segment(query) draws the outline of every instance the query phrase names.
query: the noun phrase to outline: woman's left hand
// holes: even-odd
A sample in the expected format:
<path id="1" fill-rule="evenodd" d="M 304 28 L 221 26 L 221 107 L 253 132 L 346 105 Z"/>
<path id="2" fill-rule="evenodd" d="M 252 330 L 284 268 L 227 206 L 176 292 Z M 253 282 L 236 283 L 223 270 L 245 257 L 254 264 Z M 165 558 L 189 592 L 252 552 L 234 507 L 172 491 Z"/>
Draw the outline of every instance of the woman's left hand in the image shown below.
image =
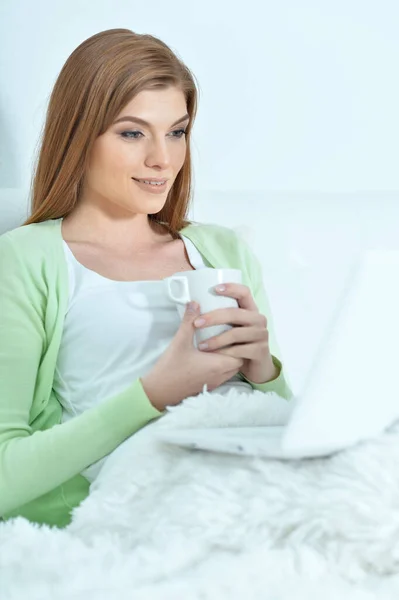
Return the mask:
<path id="1" fill-rule="evenodd" d="M 206 347 L 201 344 L 197 348 L 206 351 L 217 351 L 222 354 L 245 359 L 241 372 L 247 379 L 254 383 L 265 383 L 274 379 L 278 376 L 279 372 L 273 362 L 269 347 L 269 336 L 266 317 L 260 314 L 249 288 L 243 284 L 233 283 L 226 283 L 223 290 L 219 290 L 218 286 L 214 288 L 216 293 L 234 298 L 238 301 L 238 307 L 217 309 L 202 315 L 193 323 L 198 329 L 215 325 L 228 324 L 234 325 L 232 329 L 219 335 L 206 340 Z"/>

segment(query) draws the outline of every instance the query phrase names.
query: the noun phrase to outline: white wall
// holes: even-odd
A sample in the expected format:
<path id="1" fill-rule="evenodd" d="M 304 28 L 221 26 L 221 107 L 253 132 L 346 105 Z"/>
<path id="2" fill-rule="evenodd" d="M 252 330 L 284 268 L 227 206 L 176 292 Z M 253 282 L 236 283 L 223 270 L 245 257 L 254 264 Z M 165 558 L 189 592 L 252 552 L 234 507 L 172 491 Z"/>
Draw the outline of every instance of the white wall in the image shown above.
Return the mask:
<path id="1" fill-rule="evenodd" d="M 197 189 L 220 190 L 312 190 L 327 191 L 398 190 L 399 88 L 397 73 L 399 61 L 399 3 L 395 0 L 278 0 L 251 0 L 238 4 L 228 0 L 192 2 L 184 0 L 154 0 L 150 2 L 126 0 L 83 1 L 79 0 L 1 0 L 0 17 L 0 188 L 27 188 L 29 181 L 33 154 L 39 135 L 50 90 L 65 60 L 77 45 L 95 32 L 116 27 L 126 27 L 141 33 L 153 33 L 170 45 L 196 74 L 201 88 L 200 105 L 195 131 L 194 157 Z"/>

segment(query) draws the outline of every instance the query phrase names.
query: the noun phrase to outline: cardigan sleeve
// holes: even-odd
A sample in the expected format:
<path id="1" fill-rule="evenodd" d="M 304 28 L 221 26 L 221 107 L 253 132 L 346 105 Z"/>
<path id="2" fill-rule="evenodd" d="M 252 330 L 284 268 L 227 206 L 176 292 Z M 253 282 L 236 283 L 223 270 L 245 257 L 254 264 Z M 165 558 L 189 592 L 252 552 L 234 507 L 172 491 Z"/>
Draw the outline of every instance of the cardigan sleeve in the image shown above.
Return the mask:
<path id="1" fill-rule="evenodd" d="M 135 380 L 125 390 L 69 421 L 36 431 L 30 417 L 33 400 L 37 397 L 39 386 L 39 368 L 50 368 L 43 365 L 47 343 L 45 326 L 46 318 L 46 289 L 38 274 L 35 288 L 26 266 L 6 234 L 0 236 L 0 517 L 54 489 L 109 453 L 133 433 L 161 414 L 149 401 L 139 379 Z M 40 398 L 44 405 L 50 398 Z"/>
<path id="2" fill-rule="evenodd" d="M 277 340 L 272 313 L 269 300 L 265 288 L 263 278 L 263 270 L 260 261 L 254 252 L 247 243 L 236 232 L 237 238 L 237 243 L 241 245 L 244 256 L 244 264 L 251 282 L 252 292 L 255 301 L 260 313 L 266 316 L 269 335 L 269 345 L 274 365 L 278 368 L 279 372 L 278 376 L 274 379 L 265 383 L 257 383 L 249 381 L 240 371 L 240 376 L 251 385 L 252 388 L 263 392 L 274 392 L 288 400 L 292 398 L 293 394 L 284 369 L 281 359 L 281 354 Z"/>

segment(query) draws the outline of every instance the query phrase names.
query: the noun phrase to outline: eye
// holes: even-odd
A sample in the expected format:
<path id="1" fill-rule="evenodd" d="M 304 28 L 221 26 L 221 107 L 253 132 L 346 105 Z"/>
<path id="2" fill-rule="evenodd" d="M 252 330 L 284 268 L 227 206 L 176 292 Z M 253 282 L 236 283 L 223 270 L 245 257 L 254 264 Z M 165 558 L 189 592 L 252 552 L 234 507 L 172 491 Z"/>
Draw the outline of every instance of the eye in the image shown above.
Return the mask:
<path id="1" fill-rule="evenodd" d="M 136 134 L 140 135 L 144 135 L 139 131 L 125 131 L 121 133 L 121 136 L 130 139 L 139 139 L 137 135 L 136 137 Z"/>
<path id="2" fill-rule="evenodd" d="M 126 139 L 139 139 L 139 135 L 140 136 L 144 135 L 139 131 L 123 131 L 120 135 Z M 185 135 L 186 131 L 185 129 L 180 129 L 172 132 L 172 137 L 174 137 L 178 139 L 180 139 Z"/>
<path id="3" fill-rule="evenodd" d="M 178 135 L 172 137 L 177 137 L 178 139 L 184 136 L 186 132 L 186 130 L 184 129 L 181 129 L 171 132 Z"/>

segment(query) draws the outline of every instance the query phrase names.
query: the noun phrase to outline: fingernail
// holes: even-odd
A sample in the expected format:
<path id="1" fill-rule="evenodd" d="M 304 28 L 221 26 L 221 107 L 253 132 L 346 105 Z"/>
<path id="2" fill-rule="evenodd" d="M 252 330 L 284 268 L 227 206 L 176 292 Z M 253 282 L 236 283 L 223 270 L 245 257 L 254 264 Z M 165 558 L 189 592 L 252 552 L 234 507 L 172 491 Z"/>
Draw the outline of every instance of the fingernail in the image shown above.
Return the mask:
<path id="1" fill-rule="evenodd" d="M 219 285 L 215 287 L 216 291 L 220 292 L 225 291 L 226 287 L 223 285 Z"/>
<path id="2" fill-rule="evenodd" d="M 205 342 L 201 342 L 198 346 L 198 348 L 202 350 L 208 348 L 208 344 Z"/>
<path id="3" fill-rule="evenodd" d="M 194 302 L 189 302 L 187 306 L 187 308 L 188 312 L 192 313 L 196 312 L 196 303 Z"/>
<path id="4" fill-rule="evenodd" d="M 198 327 L 202 326 L 205 322 L 205 319 L 201 318 L 199 318 L 194 321 L 194 325 Z"/>

